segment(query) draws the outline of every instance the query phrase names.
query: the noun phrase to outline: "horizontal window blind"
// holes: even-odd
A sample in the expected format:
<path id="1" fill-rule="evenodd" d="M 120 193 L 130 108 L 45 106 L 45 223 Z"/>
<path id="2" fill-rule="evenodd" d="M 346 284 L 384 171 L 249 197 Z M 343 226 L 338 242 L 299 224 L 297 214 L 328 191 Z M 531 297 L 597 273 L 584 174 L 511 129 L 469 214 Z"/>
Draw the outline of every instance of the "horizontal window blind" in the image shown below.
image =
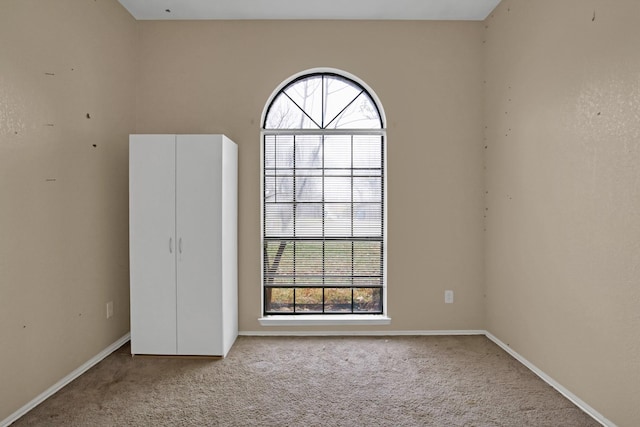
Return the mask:
<path id="1" fill-rule="evenodd" d="M 265 314 L 282 313 L 382 313 L 384 208 L 384 137 L 377 135 L 294 135 L 264 135 L 264 147 L 263 256 L 265 296 Z"/>

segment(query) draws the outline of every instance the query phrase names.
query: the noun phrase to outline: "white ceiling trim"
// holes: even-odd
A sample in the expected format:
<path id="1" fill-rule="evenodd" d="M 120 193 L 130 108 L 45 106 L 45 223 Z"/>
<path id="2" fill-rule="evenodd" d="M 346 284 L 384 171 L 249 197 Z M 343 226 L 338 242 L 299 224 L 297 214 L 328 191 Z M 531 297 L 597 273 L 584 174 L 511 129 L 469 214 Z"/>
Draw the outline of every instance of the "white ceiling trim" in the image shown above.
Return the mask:
<path id="1" fill-rule="evenodd" d="M 118 0 L 137 20 L 244 20 L 248 19 L 271 20 L 296 20 L 300 19 L 319 20 L 484 20 L 498 4 L 502 0 Z"/>

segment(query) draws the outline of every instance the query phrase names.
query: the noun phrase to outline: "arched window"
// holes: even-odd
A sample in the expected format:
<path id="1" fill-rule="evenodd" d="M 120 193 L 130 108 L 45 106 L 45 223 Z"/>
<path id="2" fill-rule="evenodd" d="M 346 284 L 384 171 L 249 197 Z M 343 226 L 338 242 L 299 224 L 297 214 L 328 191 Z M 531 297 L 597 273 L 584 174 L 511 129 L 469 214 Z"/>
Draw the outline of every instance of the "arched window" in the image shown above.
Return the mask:
<path id="1" fill-rule="evenodd" d="M 262 133 L 262 175 L 263 315 L 350 314 L 385 314 L 385 279 L 385 128 L 382 110 L 371 90 L 343 72 L 311 71 L 292 78 L 275 91 L 265 109 Z"/>

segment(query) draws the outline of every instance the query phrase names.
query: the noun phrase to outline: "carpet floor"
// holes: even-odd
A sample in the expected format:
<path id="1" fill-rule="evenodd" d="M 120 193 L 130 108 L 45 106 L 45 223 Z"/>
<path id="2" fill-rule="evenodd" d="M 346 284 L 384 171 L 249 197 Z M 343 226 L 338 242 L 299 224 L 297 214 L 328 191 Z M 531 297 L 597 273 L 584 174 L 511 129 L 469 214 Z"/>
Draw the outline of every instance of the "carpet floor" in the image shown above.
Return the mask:
<path id="1" fill-rule="evenodd" d="M 129 344 L 125 345 L 13 424 L 13 426 L 379 426 L 599 426 L 599 424 L 484 336 L 302 337 L 247 337 L 241 336 L 225 359 L 131 356 Z"/>

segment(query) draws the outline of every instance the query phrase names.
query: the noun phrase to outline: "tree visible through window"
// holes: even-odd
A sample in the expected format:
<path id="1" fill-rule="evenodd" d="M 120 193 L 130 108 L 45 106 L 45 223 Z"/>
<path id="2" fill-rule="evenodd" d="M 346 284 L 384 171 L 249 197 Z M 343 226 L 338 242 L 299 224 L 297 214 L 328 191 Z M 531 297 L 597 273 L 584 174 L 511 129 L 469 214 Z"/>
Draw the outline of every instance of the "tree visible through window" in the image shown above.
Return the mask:
<path id="1" fill-rule="evenodd" d="M 303 75 L 286 84 L 274 97 L 267 109 L 263 126 L 263 314 L 368 314 L 384 312 L 385 178 L 385 131 L 379 107 L 364 87 L 346 76 L 324 72 Z"/>

